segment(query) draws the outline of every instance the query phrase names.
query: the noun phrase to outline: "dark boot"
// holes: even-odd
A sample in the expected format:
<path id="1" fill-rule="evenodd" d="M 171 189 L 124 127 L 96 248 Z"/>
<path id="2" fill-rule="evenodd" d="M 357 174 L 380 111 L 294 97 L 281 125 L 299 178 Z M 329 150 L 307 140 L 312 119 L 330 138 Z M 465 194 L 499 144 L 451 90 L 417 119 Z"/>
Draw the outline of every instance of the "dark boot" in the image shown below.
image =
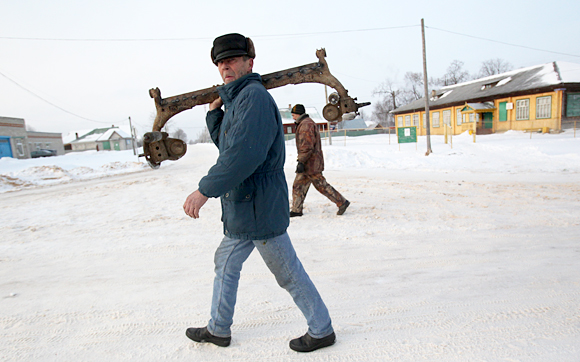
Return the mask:
<path id="1" fill-rule="evenodd" d="M 347 199 L 339 208 L 337 214 L 338 215 L 343 215 L 346 210 L 350 204 L 350 203 Z"/>
<path id="2" fill-rule="evenodd" d="M 296 212 L 290 211 L 290 217 L 303 216 L 303 213 L 301 212 Z"/>
<path id="3" fill-rule="evenodd" d="M 215 336 L 208 332 L 207 327 L 201 328 L 188 328 L 186 331 L 186 336 L 192 340 L 196 342 L 209 342 L 221 347 L 225 347 L 229 346 L 231 341 L 231 337 L 219 337 Z"/>
<path id="4" fill-rule="evenodd" d="M 330 346 L 334 344 L 336 339 L 334 332 L 328 336 L 319 339 L 311 337 L 308 333 L 299 338 L 291 340 L 289 345 L 292 350 L 299 352 L 309 352 L 314 351 L 318 349 Z"/>

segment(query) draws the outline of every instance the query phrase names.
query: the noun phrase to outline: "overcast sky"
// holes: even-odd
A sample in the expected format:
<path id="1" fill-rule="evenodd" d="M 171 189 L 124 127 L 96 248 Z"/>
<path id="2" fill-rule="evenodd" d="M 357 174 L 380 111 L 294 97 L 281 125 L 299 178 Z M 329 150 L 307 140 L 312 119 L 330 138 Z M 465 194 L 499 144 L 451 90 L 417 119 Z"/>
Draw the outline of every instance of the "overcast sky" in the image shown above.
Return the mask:
<path id="1" fill-rule="evenodd" d="M 358 101 L 376 101 L 372 91 L 388 78 L 401 82 L 406 71 L 422 72 L 421 37 L 420 20 L 425 18 L 429 77 L 441 77 L 454 59 L 464 62 L 466 71 L 476 74 L 484 60 L 501 57 L 516 68 L 557 61 L 580 63 L 580 30 L 578 26 L 579 0 L 555 0 L 548 2 L 511 0 L 469 1 L 301 1 L 282 2 L 266 1 L 200 1 L 172 0 L 158 1 L 88 0 L 16 1 L 0 0 L 0 116 L 22 118 L 37 131 L 66 132 L 114 125 L 127 125 L 129 116 L 141 134 L 150 130 L 155 111 L 154 103 L 147 93 L 150 88 L 160 87 L 163 98 L 223 83 L 210 59 L 210 49 L 214 38 L 225 33 L 238 32 L 252 38 L 256 47 L 255 71 L 264 74 L 314 62 L 316 49 L 326 48 L 329 69 Z M 323 84 L 288 86 L 270 91 L 281 108 L 298 102 L 321 110 L 325 104 Z M 172 129 L 182 128 L 191 140 L 204 128 L 205 107 L 199 106 L 172 118 Z"/>

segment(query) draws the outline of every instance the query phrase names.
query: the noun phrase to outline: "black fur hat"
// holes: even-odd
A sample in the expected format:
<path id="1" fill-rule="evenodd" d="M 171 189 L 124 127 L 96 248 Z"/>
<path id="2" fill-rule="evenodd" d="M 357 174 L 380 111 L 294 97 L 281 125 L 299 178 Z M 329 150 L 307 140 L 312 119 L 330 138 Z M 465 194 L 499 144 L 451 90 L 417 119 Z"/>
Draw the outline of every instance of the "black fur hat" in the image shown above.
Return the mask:
<path id="1" fill-rule="evenodd" d="M 255 58 L 255 51 L 253 43 L 251 39 L 240 34 L 233 33 L 220 36 L 215 39 L 211 51 L 211 58 L 213 63 L 217 65 L 218 61 L 228 58 L 247 55 L 251 58 Z"/>
<path id="2" fill-rule="evenodd" d="M 305 114 L 305 107 L 301 104 L 297 104 L 291 109 L 291 113 L 300 115 Z"/>

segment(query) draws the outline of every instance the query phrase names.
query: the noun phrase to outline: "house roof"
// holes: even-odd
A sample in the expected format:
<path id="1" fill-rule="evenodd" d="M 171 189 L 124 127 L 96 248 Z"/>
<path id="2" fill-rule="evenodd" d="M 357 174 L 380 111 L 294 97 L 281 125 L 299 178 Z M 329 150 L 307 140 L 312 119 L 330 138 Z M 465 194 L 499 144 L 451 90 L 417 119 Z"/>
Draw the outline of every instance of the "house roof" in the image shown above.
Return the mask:
<path id="1" fill-rule="evenodd" d="M 69 143 L 98 142 L 109 141 L 115 133 L 123 139 L 129 139 L 132 137 L 124 131 L 117 127 L 111 128 L 105 128 L 95 129 L 81 136 L 80 132 L 77 140 L 76 136 L 72 141 L 66 142 Z"/>
<path id="2" fill-rule="evenodd" d="M 489 111 L 494 110 L 496 109 L 493 103 L 491 102 L 486 102 L 484 103 L 467 103 L 465 107 L 463 107 L 462 111 L 465 112 L 476 111 L 474 112 Z"/>
<path id="3" fill-rule="evenodd" d="M 499 97 L 498 96 L 542 89 L 554 89 L 569 84 L 574 84 L 580 87 L 580 64 L 565 62 L 553 62 L 545 64 L 533 66 L 454 85 L 444 87 L 437 91 L 435 97 L 430 97 L 429 107 L 435 109 L 454 104 L 469 103 L 479 103 Z M 391 111 L 395 114 L 413 111 L 424 110 L 426 99 L 422 98 Z"/>
<path id="4" fill-rule="evenodd" d="M 102 128 L 82 130 L 70 132 L 63 136 L 63 143 L 67 144 L 68 143 L 92 142 L 105 141 L 110 140 L 113 133 L 117 133 L 121 137 L 125 139 L 130 139 L 131 137 L 129 133 L 125 130 L 121 129 L 121 127 L 109 127 L 107 128 Z"/>
<path id="5" fill-rule="evenodd" d="M 320 115 L 315 107 L 305 107 L 306 114 L 308 114 L 311 119 L 316 123 L 327 123 L 327 121 Z M 294 121 L 291 115 L 291 109 L 289 108 L 281 108 L 279 109 L 282 119 L 282 123 L 285 124 L 289 124 L 294 123 Z"/>
<path id="6" fill-rule="evenodd" d="M 343 120 L 342 123 L 342 129 L 365 129 L 368 127 L 365 121 L 361 118 L 355 118 L 351 120 Z"/>

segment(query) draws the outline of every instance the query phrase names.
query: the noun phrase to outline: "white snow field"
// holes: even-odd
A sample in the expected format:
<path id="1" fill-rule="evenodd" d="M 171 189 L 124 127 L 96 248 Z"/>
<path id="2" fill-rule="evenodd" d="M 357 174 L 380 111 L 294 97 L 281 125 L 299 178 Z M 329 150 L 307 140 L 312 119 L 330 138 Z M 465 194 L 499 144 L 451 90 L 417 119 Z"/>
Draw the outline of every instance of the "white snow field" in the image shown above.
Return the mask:
<path id="1" fill-rule="evenodd" d="M 432 136 L 433 155 L 425 156 L 425 136 L 416 144 L 397 145 L 393 134 L 333 139 L 333 145 L 324 145 L 327 180 L 353 203 L 343 216 L 336 216 L 336 207 L 311 187 L 302 218 L 292 218 L 288 232 L 301 259 L 331 312 L 337 337 L 336 345 L 303 355 L 289 349 L 288 341 L 306 332 L 305 320 L 287 293 L 278 286 L 256 251 L 250 256 L 242 271 L 231 346 L 226 348 L 192 342 L 185 337 L 186 327 L 206 325 L 209 315 L 213 277 L 213 254 L 222 237 L 219 200 L 209 200 L 197 221 L 185 216 L 181 205 L 217 158 L 217 149 L 210 144 L 192 145 L 182 160 L 164 163 L 157 171 L 148 168 L 129 151 L 73 154 L 36 160 L 0 159 L 0 361 L 352 361 L 580 361 L 580 133 L 530 134 L 511 132 L 477 137 L 476 144 L 467 133 L 453 138 L 453 149 L 439 136 Z M 295 168 L 296 146 L 287 142 L 286 175 L 291 187 Z"/>

